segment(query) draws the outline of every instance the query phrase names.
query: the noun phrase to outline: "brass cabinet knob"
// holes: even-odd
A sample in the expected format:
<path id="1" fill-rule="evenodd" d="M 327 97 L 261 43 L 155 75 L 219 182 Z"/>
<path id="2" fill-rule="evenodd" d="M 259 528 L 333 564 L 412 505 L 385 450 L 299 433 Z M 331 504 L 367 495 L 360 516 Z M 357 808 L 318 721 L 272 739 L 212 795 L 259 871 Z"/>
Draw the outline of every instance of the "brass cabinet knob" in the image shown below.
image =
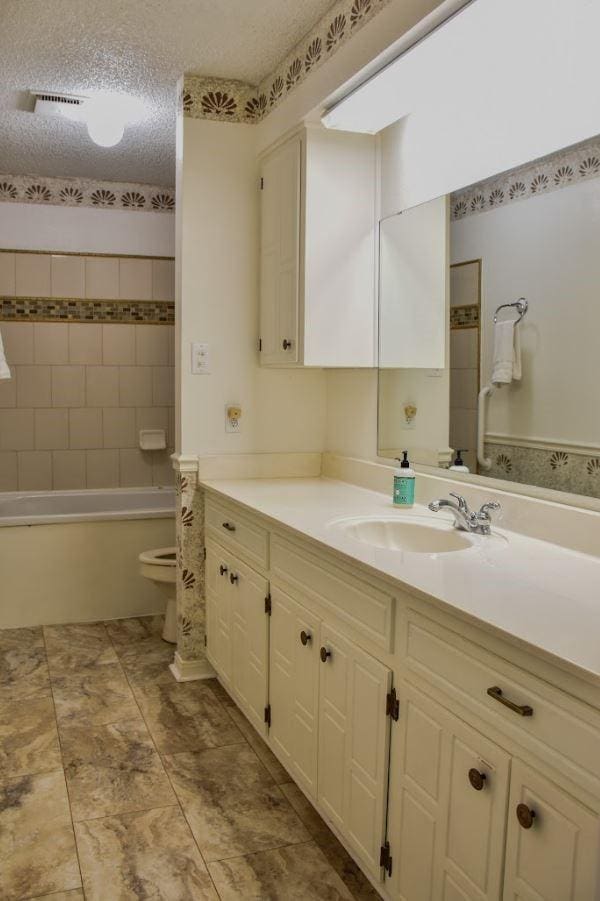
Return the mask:
<path id="1" fill-rule="evenodd" d="M 304 630 L 302 630 L 300 634 L 300 639 L 303 646 L 306 646 L 312 639 L 312 637 L 310 633 L 308 633 Z"/>
<path id="2" fill-rule="evenodd" d="M 238 582 L 239 578 L 240 577 L 236 574 L 232 573 L 230 575 L 230 581 L 232 585 Z"/>
<path id="3" fill-rule="evenodd" d="M 227 566 L 223 564 L 219 566 L 219 571 L 221 576 L 222 576 L 226 575 L 228 571 L 228 567 Z"/>
<path id="4" fill-rule="evenodd" d="M 476 791 L 481 791 L 484 787 L 486 783 L 486 774 L 481 772 L 475 768 L 471 768 L 468 773 L 468 778 L 471 785 Z"/>
<path id="5" fill-rule="evenodd" d="M 320 649 L 320 659 L 324 664 L 331 655 L 331 651 L 326 648 L 323 645 Z"/>
<path id="6" fill-rule="evenodd" d="M 234 532 L 237 530 L 236 529 L 235 525 L 229 522 L 223 522 L 222 525 L 223 528 L 230 532 Z"/>
<path id="7" fill-rule="evenodd" d="M 516 809 L 516 813 L 518 821 L 522 828 L 529 829 L 532 827 L 536 815 L 535 811 L 530 808 L 525 803 L 519 803 Z"/>
<path id="8" fill-rule="evenodd" d="M 288 340 L 289 339 L 284 339 L 282 343 L 282 346 L 284 350 L 289 350 L 292 346 L 292 341 Z"/>

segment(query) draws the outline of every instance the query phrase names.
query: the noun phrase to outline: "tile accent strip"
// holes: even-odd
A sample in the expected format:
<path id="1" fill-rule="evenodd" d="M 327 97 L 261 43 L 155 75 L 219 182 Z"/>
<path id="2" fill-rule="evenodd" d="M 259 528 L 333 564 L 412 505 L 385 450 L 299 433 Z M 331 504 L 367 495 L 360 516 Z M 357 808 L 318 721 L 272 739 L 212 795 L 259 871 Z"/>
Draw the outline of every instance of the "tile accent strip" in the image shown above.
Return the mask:
<path id="1" fill-rule="evenodd" d="M 469 305 L 450 307 L 450 325 L 451 329 L 472 328 L 478 325 L 480 321 L 480 309 L 478 304 L 473 304 Z"/>
<path id="2" fill-rule="evenodd" d="M 172 213 L 175 208 L 175 191 L 169 187 L 134 183 L 122 183 L 75 178 L 61 178 L 30 175 L 20 175 L 0 174 L 0 202 L 30 203 L 76 207 L 108 208 L 142 212 L 161 212 Z"/>
<path id="3" fill-rule="evenodd" d="M 328 59 L 370 20 L 388 4 L 391 0 L 338 0 L 282 61 L 279 66 L 256 86 L 243 82 L 186 75 L 180 98 L 180 105 L 184 115 L 188 117 L 224 121 L 254 123 L 258 122 L 274 109 L 314 71 Z"/>
<path id="4" fill-rule="evenodd" d="M 492 468 L 485 474 L 491 477 L 525 484 L 538 486 L 600 499 L 600 448 L 597 453 L 585 453 L 563 450 L 511 445 L 510 443 L 485 442 L 485 454 L 492 459 Z"/>
<path id="5" fill-rule="evenodd" d="M 172 324 L 175 320 L 174 302 L 164 301 L 99 300 L 45 297 L 0 297 L 0 320 L 9 321 L 25 321 L 34 322 L 53 321 L 95 323 L 121 323 Z"/>
<path id="6" fill-rule="evenodd" d="M 499 206 L 527 199 L 539 194 L 554 191 L 600 175 L 600 136 L 501 174 L 451 194 L 451 219 L 456 220 L 486 211 Z"/>

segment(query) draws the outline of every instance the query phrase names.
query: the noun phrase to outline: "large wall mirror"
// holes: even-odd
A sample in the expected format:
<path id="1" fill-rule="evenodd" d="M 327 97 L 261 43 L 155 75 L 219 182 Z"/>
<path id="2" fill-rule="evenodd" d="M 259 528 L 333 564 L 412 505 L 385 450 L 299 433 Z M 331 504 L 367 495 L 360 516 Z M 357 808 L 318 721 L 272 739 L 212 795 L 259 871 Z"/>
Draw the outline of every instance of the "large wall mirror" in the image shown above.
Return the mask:
<path id="1" fill-rule="evenodd" d="M 414 462 L 447 468 L 459 448 L 471 473 L 600 499 L 600 138 L 596 138 L 380 222 L 380 308 L 379 455 L 396 458 L 406 448 Z"/>

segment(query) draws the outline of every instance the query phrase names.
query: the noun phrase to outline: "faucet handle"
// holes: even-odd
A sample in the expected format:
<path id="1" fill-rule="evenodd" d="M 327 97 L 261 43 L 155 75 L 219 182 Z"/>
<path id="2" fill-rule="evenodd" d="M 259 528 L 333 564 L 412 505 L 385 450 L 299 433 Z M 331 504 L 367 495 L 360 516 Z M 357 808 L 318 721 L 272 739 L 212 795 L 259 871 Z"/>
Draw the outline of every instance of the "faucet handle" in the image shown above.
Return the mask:
<path id="1" fill-rule="evenodd" d="M 466 499 L 462 496 L 454 492 L 450 492 L 450 496 L 454 497 L 458 502 L 459 509 L 464 513 L 467 513 L 469 509 Z"/>
<path id="2" fill-rule="evenodd" d="M 478 516 L 484 518 L 489 518 L 489 512 L 495 510 L 501 510 L 501 504 L 494 501 L 490 501 L 482 505 L 479 511 Z"/>

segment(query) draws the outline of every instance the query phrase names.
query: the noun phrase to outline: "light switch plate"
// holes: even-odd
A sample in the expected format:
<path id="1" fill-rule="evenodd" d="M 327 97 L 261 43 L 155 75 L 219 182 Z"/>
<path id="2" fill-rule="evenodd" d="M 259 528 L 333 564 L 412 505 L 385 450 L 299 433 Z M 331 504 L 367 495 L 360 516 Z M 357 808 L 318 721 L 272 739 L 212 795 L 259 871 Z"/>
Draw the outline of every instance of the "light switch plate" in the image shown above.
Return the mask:
<path id="1" fill-rule="evenodd" d="M 200 342 L 193 342 L 191 345 L 191 370 L 192 374 L 210 374 L 210 362 L 209 347 L 208 343 Z"/>

